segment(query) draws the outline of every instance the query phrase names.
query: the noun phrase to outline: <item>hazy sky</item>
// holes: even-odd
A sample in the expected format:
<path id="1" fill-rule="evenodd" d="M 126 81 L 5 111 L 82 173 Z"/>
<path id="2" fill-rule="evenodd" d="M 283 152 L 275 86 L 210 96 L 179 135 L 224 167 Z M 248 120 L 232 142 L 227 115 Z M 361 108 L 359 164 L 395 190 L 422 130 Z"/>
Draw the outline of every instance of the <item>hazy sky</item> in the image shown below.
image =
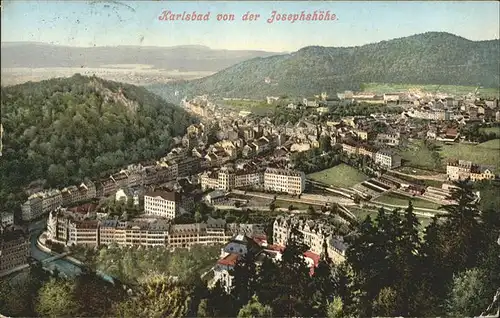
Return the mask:
<path id="1" fill-rule="evenodd" d="M 274 51 L 292 51 L 308 45 L 335 46 L 355 46 L 430 31 L 443 31 L 453 33 L 472 40 L 499 39 L 499 2 L 436 2 L 432 1 L 418 2 L 256 2 L 245 1 L 223 2 L 154 1 L 150 2 L 118 1 L 36 1 L 4 0 L 1 23 L 1 41 L 31 41 L 76 46 L 104 46 L 127 45 L 160 46 L 187 45 L 204 45 L 214 48 L 241 49 L 258 49 Z M 294 22 L 266 22 L 273 10 L 283 13 L 311 13 L 315 10 L 327 10 L 337 15 L 339 21 Z M 195 11 L 201 13 L 211 12 L 211 20 L 207 22 L 177 21 L 159 21 L 162 10 L 170 10 L 176 13 Z M 260 14 L 261 18 L 255 22 L 241 21 L 241 16 L 248 11 Z M 226 22 L 217 21 L 216 16 L 220 13 L 233 13 L 236 21 Z"/>

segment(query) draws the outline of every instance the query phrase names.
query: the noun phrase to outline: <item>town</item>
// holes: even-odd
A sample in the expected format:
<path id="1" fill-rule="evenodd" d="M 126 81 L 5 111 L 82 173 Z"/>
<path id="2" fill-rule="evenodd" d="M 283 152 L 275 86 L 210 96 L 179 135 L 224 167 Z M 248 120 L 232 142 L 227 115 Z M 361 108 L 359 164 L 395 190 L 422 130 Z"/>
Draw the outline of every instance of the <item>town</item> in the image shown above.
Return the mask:
<path id="1" fill-rule="evenodd" d="M 453 180 L 496 180 L 498 168 L 469 161 L 467 157 L 448 158 L 445 168 L 437 165 L 432 169 L 442 173 L 419 174 L 401 158 L 401 149 L 415 143 L 443 143 L 449 147 L 474 144 L 473 137 L 459 133 L 471 125 L 481 124 L 498 130 L 500 118 L 498 100 L 481 100 L 471 95 L 460 97 L 423 95 L 408 93 L 387 93 L 382 95 L 347 92 L 332 98 L 325 93 L 295 102 L 268 96 L 266 104 L 280 109 L 281 114 L 300 112 L 301 116 L 279 123 L 276 119 L 220 105 L 205 95 L 183 100 L 182 106 L 200 119 L 199 123 L 189 126 L 184 137 L 175 137 L 175 146 L 168 154 L 154 161 L 132 164 L 103 179 L 85 181 L 78 185 L 69 185 L 61 189 L 44 190 L 35 186 L 27 190 L 29 198 L 22 206 L 22 220 L 27 223 L 46 219 L 46 230 L 35 240 L 38 247 L 48 252 L 61 251 L 66 257 L 76 245 L 94 248 L 108 245 L 177 248 L 188 248 L 198 245 L 214 245 L 223 246 L 220 258 L 213 267 L 213 284 L 220 280 L 229 291 L 231 287 L 231 269 L 247 249 L 256 248 L 265 256 L 276 260 L 286 246 L 288 234 L 293 224 L 298 224 L 310 248 L 304 255 L 314 272 L 326 241 L 329 256 L 337 263 L 343 263 L 348 246 L 342 237 L 349 234 L 351 225 L 359 221 L 359 214 L 366 215 L 380 208 L 404 208 L 409 200 L 414 201 L 415 213 L 425 220 L 439 214 L 438 205 L 451 204 L 450 193 Z M 12 213 L 2 213 L 2 229 L 6 238 L 1 246 L 0 272 L 5 275 L 26 267 L 30 249 L 30 236 L 20 227 L 15 225 Z M 339 106 L 381 105 L 390 112 L 336 117 L 329 112 Z M 270 214 L 266 222 L 248 219 L 244 222 L 200 213 L 202 209 L 214 211 L 231 211 L 236 214 L 253 211 Z M 344 182 L 332 183 L 323 171 L 333 167 L 344 166 L 356 175 L 332 176 Z M 311 219 L 312 214 L 331 215 L 336 217 L 320 221 Z M 110 205 L 122 206 L 122 213 L 111 213 Z M 271 232 L 265 229 L 271 223 Z"/>

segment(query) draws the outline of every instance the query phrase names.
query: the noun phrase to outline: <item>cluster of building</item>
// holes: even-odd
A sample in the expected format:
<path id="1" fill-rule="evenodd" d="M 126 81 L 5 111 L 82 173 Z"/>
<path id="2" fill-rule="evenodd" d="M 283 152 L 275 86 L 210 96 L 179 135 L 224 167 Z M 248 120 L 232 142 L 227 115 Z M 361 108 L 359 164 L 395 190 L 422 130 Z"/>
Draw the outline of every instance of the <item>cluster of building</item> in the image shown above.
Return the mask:
<path id="1" fill-rule="evenodd" d="M 492 169 L 487 167 L 482 166 L 472 163 L 474 162 L 463 160 L 452 160 L 447 163 L 447 172 L 448 180 L 456 181 L 457 180 L 464 180 L 469 179 L 470 181 L 495 180 L 496 176 Z"/>
<path id="2" fill-rule="evenodd" d="M 233 237 L 221 250 L 221 255 L 214 268 L 214 283 L 219 281 L 228 291 L 232 288 L 232 276 L 231 272 L 234 268 L 239 260 L 249 252 L 255 256 L 256 264 L 260 265 L 264 259 L 268 258 L 274 261 L 279 261 L 290 237 L 290 233 L 293 227 L 303 235 L 304 243 L 311 248 L 303 254 L 303 258 L 311 269 L 311 275 L 314 275 L 314 268 L 318 266 L 319 261 L 322 254 L 327 253 L 333 262 L 340 263 L 345 260 L 345 253 L 347 246 L 342 237 L 335 236 L 331 225 L 312 220 L 303 219 L 293 216 L 280 216 L 274 221 L 273 230 L 273 244 L 268 244 L 266 237 L 263 235 L 252 236 L 239 234 Z"/>
<path id="3" fill-rule="evenodd" d="M 61 208 L 50 213 L 47 223 L 47 239 L 68 246 L 76 245 L 95 246 L 115 244 L 122 246 L 160 246 L 172 248 L 184 248 L 196 245 L 205 245 L 222 244 L 228 241 L 234 234 L 239 233 L 251 235 L 261 234 L 263 230 L 263 225 L 257 224 L 247 224 L 227 223 L 222 219 L 214 219 L 209 217 L 206 222 L 189 224 L 173 224 L 167 219 L 146 216 L 129 221 L 121 221 L 113 219 L 99 219 L 96 212 L 72 210 Z"/>
<path id="4" fill-rule="evenodd" d="M 200 178 L 201 186 L 203 190 L 214 189 L 229 191 L 233 189 L 250 188 L 259 188 L 268 191 L 281 192 L 291 194 L 301 194 L 305 188 L 305 175 L 303 172 L 290 169 L 268 168 L 264 168 L 251 170 L 243 169 L 235 169 L 224 167 L 215 171 L 208 171 L 202 174 Z"/>
<path id="5" fill-rule="evenodd" d="M 424 96 L 414 100 L 412 104 L 406 105 L 405 110 L 402 115 L 414 118 L 435 121 L 456 121 L 464 124 L 468 122 L 477 121 L 500 122 L 500 112 L 498 100 L 479 100 L 471 95 L 463 98 L 455 99 L 454 97 L 434 96 Z"/>
<path id="6" fill-rule="evenodd" d="M 401 166 L 401 157 L 394 150 L 387 148 L 382 149 L 378 150 L 373 146 L 368 144 L 358 143 L 351 140 L 347 140 L 342 143 L 342 150 L 347 153 L 351 155 L 358 155 L 367 156 L 373 160 L 377 164 L 381 166 L 389 169 L 393 169 Z"/>
<path id="7" fill-rule="evenodd" d="M 96 197 L 96 188 L 94 183 L 90 181 L 86 181 L 80 185 L 67 187 L 61 190 L 53 189 L 37 192 L 30 195 L 25 203 L 21 205 L 22 219 L 27 221 L 35 219 L 43 215 L 46 215 L 50 212 L 61 206 L 67 206 L 75 203 L 92 199 Z"/>
<path id="8" fill-rule="evenodd" d="M 30 256 L 30 249 L 29 234 L 21 227 L 10 225 L 10 226 L 3 228 L 0 234 L 0 276 L 7 275 L 10 271 L 27 264 Z"/>

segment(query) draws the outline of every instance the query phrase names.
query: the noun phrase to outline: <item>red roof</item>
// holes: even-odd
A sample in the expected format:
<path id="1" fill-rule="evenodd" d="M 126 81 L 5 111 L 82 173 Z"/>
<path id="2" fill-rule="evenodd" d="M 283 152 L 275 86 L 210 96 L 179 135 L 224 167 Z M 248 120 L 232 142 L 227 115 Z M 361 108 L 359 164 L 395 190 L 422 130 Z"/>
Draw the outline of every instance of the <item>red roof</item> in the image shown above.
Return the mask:
<path id="1" fill-rule="evenodd" d="M 310 251 L 306 251 L 304 254 L 305 257 L 308 258 L 312 259 L 314 264 L 313 265 L 310 270 L 310 275 L 312 276 L 314 273 L 314 268 L 318 266 L 320 258 L 320 255 L 314 253 Z"/>
<path id="2" fill-rule="evenodd" d="M 457 129 L 450 128 L 446 130 L 446 135 L 449 136 L 454 136 L 456 137 L 458 133 Z"/>
<path id="3" fill-rule="evenodd" d="M 231 266 L 235 266 L 239 256 L 238 254 L 231 253 L 226 256 L 218 261 L 217 263 L 221 265 Z"/>
<path id="4" fill-rule="evenodd" d="M 285 248 L 286 247 L 279 245 L 275 244 L 273 245 L 268 245 L 266 248 L 266 249 L 279 252 L 283 252 Z"/>
<path id="5" fill-rule="evenodd" d="M 314 253 L 310 251 L 306 251 L 304 254 L 305 257 L 312 259 L 314 263 L 314 267 L 318 266 L 319 261 L 320 259 L 320 255 Z"/>
<path id="6" fill-rule="evenodd" d="M 257 235 L 253 237 L 253 240 L 260 246 L 261 246 L 265 243 L 267 243 L 267 240 L 266 235 Z"/>

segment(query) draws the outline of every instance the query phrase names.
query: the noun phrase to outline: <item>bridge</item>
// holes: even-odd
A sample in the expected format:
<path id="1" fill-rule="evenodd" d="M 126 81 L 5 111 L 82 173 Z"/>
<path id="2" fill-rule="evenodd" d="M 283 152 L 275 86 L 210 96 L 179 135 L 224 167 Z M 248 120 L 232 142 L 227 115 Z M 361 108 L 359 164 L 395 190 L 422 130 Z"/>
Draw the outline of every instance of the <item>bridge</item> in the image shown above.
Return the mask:
<path id="1" fill-rule="evenodd" d="M 64 252 L 64 253 L 52 256 L 41 261 L 42 264 L 46 264 L 63 258 L 71 254 L 70 252 Z"/>

